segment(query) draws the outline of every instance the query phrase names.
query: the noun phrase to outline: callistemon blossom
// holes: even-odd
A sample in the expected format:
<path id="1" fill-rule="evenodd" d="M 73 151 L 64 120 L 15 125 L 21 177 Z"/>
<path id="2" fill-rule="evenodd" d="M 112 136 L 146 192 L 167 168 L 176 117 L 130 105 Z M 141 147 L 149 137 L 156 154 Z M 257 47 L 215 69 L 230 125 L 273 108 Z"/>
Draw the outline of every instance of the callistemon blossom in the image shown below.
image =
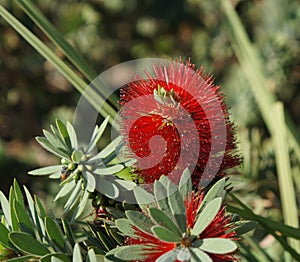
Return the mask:
<path id="1" fill-rule="evenodd" d="M 193 253 L 193 247 L 197 247 L 197 242 L 206 239 L 226 239 L 237 240 L 235 231 L 233 230 L 232 217 L 226 213 L 225 206 L 221 206 L 214 218 L 207 226 L 202 233 L 201 233 L 192 241 L 191 233 L 196 222 L 197 218 L 204 194 L 202 194 L 193 192 L 185 199 L 186 215 L 187 233 L 182 236 L 180 242 L 168 242 L 160 240 L 152 234 L 141 230 L 137 227 L 133 227 L 136 238 L 130 237 L 126 239 L 126 245 L 145 245 L 144 251 L 145 257 L 142 261 L 148 262 L 152 262 L 154 261 L 168 252 L 177 249 L 181 246 L 182 247 L 181 252 L 186 248 L 192 248 Z M 231 261 L 238 261 L 235 250 L 231 252 L 222 254 L 217 254 L 209 252 L 204 252 L 210 257 L 212 262 Z"/>
<path id="2" fill-rule="evenodd" d="M 188 190 L 186 193 L 172 190 L 176 187 L 172 184 L 165 183 L 161 180 L 155 182 L 155 192 L 160 186 L 156 187 L 158 183 L 168 188 L 168 192 L 174 192 L 166 198 L 158 200 L 151 206 L 143 210 L 143 212 L 135 211 L 126 211 L 126 215 L 128 219 L 121 219 L 116 221 L 117 227 L 124 233 L 129 235 L 125 242 L 125 246 L 118 248 L 113 252 L 117 258 L 124 260 L 153 262 L 151 261 L 168 261 L 172 262 L 177 261 L 194 261 L 211 261 L 215 262 L 224 261 L 237 261 L 237 246 L 234 241 L 238 239 L 236 231 L 237 225 L 232 221 L 232 216 L 227 213 L 221 197 L 225 180 L 223 178 L 211 191 L 210 193 L 205 195 L 200 191 L 196 192 Z"/>
<path id="3" fill-rule="evenodd" d="M 240 159 L 236 153 L 236 144 L 233 125 L 230 121 L 227 107 L 224 102 L 224 97 L 218 86 L 214 85 L 212 77 L 205 74 L 202 68 L 198 69 L 188 61 L 185 65 L 181 62 L 171 61 L 165 65 L 153 65 L 153 75 L 146 71 L 146 79 L 137 80 L 130 83 L 121 90 L 120 110 L 122 118 L 122 132 L 131 156 L 137 159 L 135 170 L 145 184 L 152 183 L 162 175 L 168 176 L 173 182 L 177 183 L 183 170 L 187 167 L 193 170 L 192 179 L 196 187 L 200 181 L 205 187 L 214 177 L 219 178 L 224 176 L 225 171 L 240 164 Z"/>

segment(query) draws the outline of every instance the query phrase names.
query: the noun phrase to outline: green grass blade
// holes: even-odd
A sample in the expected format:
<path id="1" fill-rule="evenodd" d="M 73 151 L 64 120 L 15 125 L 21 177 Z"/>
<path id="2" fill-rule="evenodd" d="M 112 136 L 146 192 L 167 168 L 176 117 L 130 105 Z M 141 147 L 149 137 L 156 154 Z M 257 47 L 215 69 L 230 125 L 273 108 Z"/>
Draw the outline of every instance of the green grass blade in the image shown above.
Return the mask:
<path id="1" fill-rule="evenodd" d="M 97 76 L 97 74 L 94 70 L 63 36 L 61 33 L 59 33 L 56 29 L 40 10 L 29 0 L 16 0 L 18 4 L 24 11 L 34 22 L 48 37 L 62 52 L 72 63 L 90 82 L 94 80 Z M 107 92 L 105 88 L 101 88 L 98 81 L 94 81 L 95 87 L 100 93 L 104 97 L 108 97 L 108 100 L 114 105 L 118 98 L 115 94 L 111 95 Z"/>
<path id="2" fill-rule="evenodd" d="M 279 222 L 274 221 L 270 219 L 263 217 L 252 212 L 253 211 L 244 204 L 235 196 L 231 193 L 228 194 L 233 198 L 233 199 L 241 208 L 234 206 L 230 204 L 226 204 L 227 208 L 229 212 L 235 213 L 246 219 L 256 221 L 261 224 L 267 225 L 267 227 L 271 228 L 279 232 L 282 236 L 287 237 L 291 237 L 300 240 L 300 230 L 296 228 L 289 226 Z"/>
<path id="3" fill-rule="evenodd" d="M 281 197 L 282 207 L 284 222 L 289 225 L 299 229 L 298 213 L 297 209 L 296 196 L 293 184 L 292 173 L 289 157 L 289 152 L 288 147 L 286 143 L 286 133 L 283 104 L 280 102 L 274 103 L 273 110 L 269 113 L 271 113 L 274 122 L 276 122 L 277 127 L 272 134 L 274 145 L 279 187 Z M 288 243 L 300 254 L 300 242 L 294 239 L 288 239 Z"/>
<path id="4" fill-rule="evenodd" d="M 300 231 L 298 228 L 294 228 L 286 225 L 255 214 L 251 210 L 236 197 L 231 193 L 228 194 L 234 199 L 236 203 L 240 205 L 243 208 L 240 208 L 227 204 L 227 210 L 230 212 L 235 213 L 239 215 L 244 218 L 251 220 L 256 221 L 269 233 L 273 235 L 286 251 L 290 253 L 292 257 L 298 261 L 300 261 L 300 254 L 293 248 L 289 245 L 285 239 L 286 236 L 295 238 L 296 239 L 300 239 Z"/>
<path id="5" fill-rule="evenodd" d="M 228 34 L 234 50 L 239 61 L 242 69 L 248 81 L 254 97 L 264 120 L 270 132 L 275 128 L 273 119 L 269 112 L 270 112 L 276 99 L 272 92 L 270 92 L 267 86 L 265 78 L 263 74 L 264 70 L 256 49 L 254 48 L 249 39 L 241 21 L 229 0 L 224 0 L 222 6 L 228 22 Z M 289 145 L 294 149 L 299 159 L 300 157 L 300 140 L 299 136 L 295 131 L 296 129 L 289 116 L 285 116 L 287 120 L 286 124 L 288 128 L 287 130 L 287 134 Z M 299 192 L 300 188 L 298 188 Z"/>
<path id="6" fill-rule="evenodd" d="M 80 71 L 90 82 L 98 75 L 96 73 L 83 58 L 72 46 L 56 29 L 49 21 L 40 11 L 30 0 L 16 0 L 17 3 L 25 12 L 35 23 L 49 38 L 53 42 L 57 45 L 66 56 Z"/>
<path id="7" fill-rule="evenodd" d="M 87 84 L 58 57 L 55 54 L 51 49 L 42 42 L 12 15 L 2 6 L 0 6 L 0 14 L 6 22 L 8 22 L 20 35 L 46 59 L 54 65 L 57 69 L 80 93 L 84 95 L 88 102 L 105 117 L 108 115 L 113 116 L 109 119 L 111 119 L 111 125 L 113 122 L 113 120 L 116 113 L 114 109 L 107 103 L 103 103 L 103 105 L 100 111 L 99 107 L 100 101 L 104 101 L 92 88 L 87 88 L 86 90 Z"/>

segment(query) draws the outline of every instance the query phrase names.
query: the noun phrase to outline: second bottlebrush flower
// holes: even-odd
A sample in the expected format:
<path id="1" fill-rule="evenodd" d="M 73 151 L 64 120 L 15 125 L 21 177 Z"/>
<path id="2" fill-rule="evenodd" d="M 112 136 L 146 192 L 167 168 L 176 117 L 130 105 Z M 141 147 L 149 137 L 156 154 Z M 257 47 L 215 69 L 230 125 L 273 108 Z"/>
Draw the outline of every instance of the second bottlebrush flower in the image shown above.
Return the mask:
<path id="1" fill-rule="evenodd" d="M 192 179 L 194 186 L 205 186 L 215 178 L 220 178 L 224 176 L 225 171 L 240 164 L 240 158 L 236 152 L 236 143 L 233 124 L 229 119 L 228 109 L 224 102 L 224 97 L 218 86 L 214 85 L 212 77 L 205 75 L 202 68 L 195 70 L 195 66 L 189 61 L 185 64 L 175 61 L 170 61 L 166 65 L 153 65 L 153 73 L 146 72 L 147 77 L 141 80 L 133 81 L 121 90 L 121 100 L 122 132 L 126 141 L 130 156 L 137 159 L 135 170 L 142 183 L 148 184 L 152 183 L 162 175 L 167 175 L 173 182 L 177 183 L 183 170 L 187 167 L 192 171 Z"/>

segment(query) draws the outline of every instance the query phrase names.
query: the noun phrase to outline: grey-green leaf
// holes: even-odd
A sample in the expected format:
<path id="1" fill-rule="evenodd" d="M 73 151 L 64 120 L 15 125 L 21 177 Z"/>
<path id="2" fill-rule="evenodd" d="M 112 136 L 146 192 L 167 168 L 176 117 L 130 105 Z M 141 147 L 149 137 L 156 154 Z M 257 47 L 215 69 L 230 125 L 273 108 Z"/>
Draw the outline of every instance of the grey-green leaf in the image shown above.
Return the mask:
<path id="1" fill-rule="evenodd" d="M 91 248 L 88 252 L 87 257 L 87 262 L 100 262 L 96 260 L 98 259 L 97 258 L 94 250 L 92 249 Z M 104 258 L 102 261 L 104 262 Z"/>
<path id="2" fill-rule="evenodd" d="M 77 149 L 78 147 L 78 141 L 76 132 L 73 126 L 70 122 L 67 122 L 67 126 L 66 127 L 70 138 L 71 144 L 73 149 Z"/>
<path id="3" fill-rule="evenodd" d="M 190 262 L 213 262 L 213 261 L 209 256 L 209 255 L 197 248 L 190 248 L 191 258 Z"/>
<path id="4" fill-rule="evenodd" d="M 69 152 L 73 151 L 72 150 L 72 147 L 70 138 L 66 127 L 62 121 L 58 119 L 56 119 L 56 125 L 60 133 L 61 137 L 65 143 L 67 147 Z"/>
<path id="5" fill-rule="evenodd" d="M 175 219 L 172 214 L 171 208 L 170 208 L 168 200 L 167 185 L 163 185 L 161 181 L 156 180 L 154 183 L 154 194 L 157 202 L 160 209 L 170 217 Z"/>
<path id="6" fill-rule="evenodd" d="M 102 168 L 98 168 L 92 172 L 96 173 L 94 174 L 103 175 L 109 175 L 114 174 L 122 170 L 125 167 L 121 164 L 114 164 L 116 165 L 109 166 Z"/>
<path id="7" fill-rule="evenodd" d="M 96 144 L 101 137 L 108 123 L 109 117 L 109 116 L 105 118 L 105 119 L 101 124 L 99 128 L 96 127 L 91 139 L 87 147 L 86 153 L 90 153 L 96 145 Z"/>
<path id="8" fill-rule="evenodd" d="M 72 179 L 71 182 L 64 184 L 59 191 L 56 196 L 54 200 L 55 201 L 56 201 L 61 198 L 67 195 L 74 190 L 74 189 L 76 185 L 75 180 Z"/>
<path id="9" fill-rule="evenodd" d="M 83 261 L 82 258 L 79 245 L 77 242 L 74 247 L 72 262 L 81 262 Z"/>
<path id="10" fill-rule="evenodd" d="M 25 208 L 23 197 L 23 195 L 21 191 L 21 189 L 16 179 L 14 179 L 13 184 L 14 191 L 17 202 L 24 208 Z"/>
<path id="11" fill-rule="evenodd" d="M 26 253 L 38 256 L 43 256 L 49 253 L 49 251 L 45 246 L 45 245 L 38 241 L 30 235 L 26 233 L 18 232 L 13 232 L 9 234 L 9 237 L 12 243 L 22 251 Z"/>
<path id="12" fill-rule="evenodd" d="M 89 193 L 86 189 L 82 198 L 75 211 L 73 215 L 72 221 L 74 221 L 76 219 L 80 218 L 80 217 L 85 209 L 86 205 L 88 201 Z"/>
<path id="13" fill-rule="evenodd" d="M 214 184 L 206 194 L 204 198 L 198 211 L 202 209 L 206 204 L 215 198 L 220 197 L 222 197 L 223 198 L 226 192 L 224 189 L 226 181 L 226 178 L 222 178 Z"/>
<path id="14" fill-rule="evenodd" d="M 175 233 L 164 227 L 156 225 L 157 226 L 153 226 L 151 229 L 154 235 L 159 239 L 166 242 L 172 242 L 176 243 L 181 241 L 181 236 L 177 236 L 179 235 Z"/>
<path id="15" fill-rule="evenodd" d="M 96 179 L 96 190 L 105 195 L 113 199 L 119 196 L 119 190 L 115 184 L 106 180 L 100 176 L 99 175 Z"/>
<path id="16" fill-rule="evenodd" d="M 131 246 L 123 246 L 117 249 L 115 256 L 120 259 L 128 261 L 128 260 L 132 261 L 133 260 L 144 260 L 146 255 L 151 252 L 151 248 L 150 250 L 149 249 L 150 248 L 144 245 L 133 245 Z M 148 249 L 149 250 L 149 251 L 146 250 Z"/>
<path id="17" fill-rule="evenodd" d="M 122 137 L 120 136 L 115 139 L 102 150 L 95 156 L 90 160 L 99 159 L 103 159 L 107 157 L 116 150 L 116 149 L 122 140 Z"/>
<path id="18" fill-rule="evenodd" d="M 134 194 L 137 201 L 137 202 L 142 210 L 146 211 L 147 208 L 153 206 L 154 206 L 155 201 L 154 196 L 139 186 L 136 186 L 134 189 Z"/>
<path id="19" fill-rule="evenodd" d="M 137 237 L 135 235 L 135 232 L 133 228 L 132 229 L 132 225 L 128 219 L 122 218 L 121 219 L 117 219 L 115 222 L 116 225 L 119 230 L 127 236 Z"/>
<path id="20" fill-rule="evenodd" d="M 60 261 L 67 262 L 71 262 L 71 257 L 63 253 L 50 253 L 52 254 L 48 254 L 40 258 L 40 262 L 50 262 L 57 261 L 62 262 Z"/>
<path id="21" fill-rule="evenodd" d="M 62 167 L 62 165 L 55 165 L 53 166 L 44 167 L 37 169 L 33 170 L 28 172 L 28 174 L 33 175 L 49 175 L 55 173 L 59 171 L 61 171 Z"/>
<path id="22" fill-rule="evenodd" d="M 62 158 L 64 158 L 68 159 L 69 157 L 67 153 L 54 147 L 46 138 L 42 137 L 36 137 L 37 142 L 45 149 L 50 152 Z"/>
<path id="23" fill-rule="evenodd" d="M 183 171 L 179 184 L 179 190 L 183 198 L 185 199 L 188 194 L 192 191 L 192 187 L 191 174 L 188 168 L 187 168 Z"/>
<path id="24" fill-rule="evenodd" d="M 48 235 L 50 240 L 58 247 L 60 251 L 65 251 L 64 244 L 65 242 L 61 231 L 57 224 L 54 220 L 49 217 L 46 217 L 45 219 L 45 223 L 46 231 Z"/>
<path id="25" fill-rule="evenodd" d="M 87 189 L 89 192 L 93 192 L 95 190 L 96 186 L 96 179 L 93 174 L 92 174 L 89 172 L 84 172 L 84 176 L 86 179 L 87 185 Z"/>
<path id="26" fill-rule="evenodd" d="M 7 248 L 13 248 L 13 246 L 10 241 L 9 236 L 9 231 L 0 221 L 0 243 Z"/>
<path id="27" fill-rule="evenodd" d="M 155 261 L 158 262 L 165 262 L 176 261 L 177 259 L 177 258 L 179 251 L 178 249 L 174 249 L 174 250 L 169 251 L 161 256 Z"/>
<path id="28" fill-rule="evenodd" d="M 182 233 L 186 232 L 186 214 L 185 205 L 182 197 L 176 186 L 171 182 L 169 182 L 168 187 L 168 202 L 171 209 L 172 213 L 175 218 L 178 225 Z"/>
<path id="29" fill-rule="evenodd" d="M 177 259 L 177 260 L 182 261 L 190 261 L 191 255 L 189 248 L 181 248 L 178 254 Z"/>
<path id="30" fill-rule="evenodd" d="M 137 227 L 143 231 L 150 233 L 152 233 L 151 231 L 151 227 L 154 225 L 150 218 L 141 212 L 133 210 L 126 210 L 125 213 L 131 224 Z"/>
<path id="31" fill-rule="evenodd" d="M 34 236 L 34 232 L 33 225 L 28 215 L 22 205 L 18 202 L 17 202 L 15 198 L 13 207 L 14 207 L 13 211 L 15 214 L 18 222 L 19 228 L 22 231 Z"/>
<path id="32" fill-rule="evenodd" d="M 0 191 L 0 195 L 1 209 L 2 210 L 6 221 L 8 225 L 9 226 L 11 227 L 12 225 L 10 213 L 10 209 L 9 202 L 5 196 L 2 192 L 3 191 Z"/>
<path id="33" fill-rule="evenodd" d="M 232 241 L 230 239 L 222 238 L 206 238 L 200 241 L 202 242 L 201 245 L 199 241 L 198 247 L 203 251 L 215 254 L 225 254 L 233 252 L 237 249 L 237 245 Z"/>
<path id="34" fill-rule="evenodd" d="M 16 200 L 15 192 L 13 188 L 13 187 L 10 188 L 9 197 L 9 206 L 11 221 L 13 231 L 18 231 L 19 225 L 18 227 L 18 222 L 14 208 L 14 203 Z"/>
<path id="35" fill-rule="evenodd" d="M 221 206 L 222 202 L 222 198 L 220 197 L 218 197 L 209 202 L 200 213 L 194 226 L 191 233 L 193 237 L 195 237 L 202 233 L 205 228 L 210 224 L 217 214 Z"/>
<path id="36" fill-rule="evenodd" d="M 169 216 L 159 209 L 152 207 L 150 208 L 149 209 L 149 213 L 152 219 L 153 220 L 158 224 L 167 228 L 175 234 L 177 234 L 180 238 L 182 234 L 180 230 L 176 224 L 168 217 Z"/>

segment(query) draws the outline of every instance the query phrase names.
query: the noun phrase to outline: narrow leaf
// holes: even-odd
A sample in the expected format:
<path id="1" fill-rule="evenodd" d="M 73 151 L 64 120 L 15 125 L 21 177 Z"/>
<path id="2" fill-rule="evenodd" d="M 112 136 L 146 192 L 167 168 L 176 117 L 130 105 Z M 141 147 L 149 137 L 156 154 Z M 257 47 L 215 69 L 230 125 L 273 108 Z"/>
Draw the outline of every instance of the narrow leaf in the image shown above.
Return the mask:
<path id="1" fill-rule="evenodd" d="M 97 191 L 98 191 L 103 194 L 107 196 L 108 197 L 113 199 L 118 197 L 119 195 L 119 190 L 115 184 L 106 180 L 100 176 L 99 175 L 96 179 L 96 187 Z"/>
<path id="2" fill-rule="evenodd" d="M 35 195 L 34 197 L 36 206 L 38 210 L 40 215 L 42 218 L 43 219 L 45 219 L 46 215 L 45 209 L 44 208 L 38 197 Z"/>
<path id="3" fill-rule="evenodd" d="M 129 236 L 136 237 L 134 229 L 133 230 L 132 225 L 128 219 L 122 218 L 121 219 L 117 219 L 115 222 L 115 223 L 117 227 L 121 232 L 125 234 L 125 236 Z"/>
<path id="4" fill-rule="evenodd" d="M 171 208 L 170 208 L 168 200 L 167 186 L 164 186 L 161 182 L 161 181 L 156 180 L 154 183 L 154 194 L 157 202 L 160 209 L 161 210 L 168 215 L 171 219 L 174 218 L 172 214 Z"/>
<path id="5" fill-rule="evenodd" d="M 77 149 L 78 147 L 78 140 L 76 132 L 72 124 L 68 121 L 67 124 L 67 130 L 70 138 L 71 144 L 73 149 Z"/>
<path id="6" fill-rule="evenodd" d="M 178 249 L 174 249 L 174 250 L 169 251 L 164 254 L 157 259 L 156 262 L 165 262 L 176 261 L 177 259 L 177 258 L 179 251 Z"/>
<path id="7" fill-rule="evenodd" d="M 93 135 L 87 147 L 86 153 L 88 154 L 89 153 L 92 151 L 101 137 L 108 123 L 109 117 L 108 115 L 103 122 L 101 124 L 94 136 Z"/>
<path id="8" fill-rule="evenodd" d="M 16 200 L 15 193 L 13 187 L 10 188 L 9 197 L 9 207 L 11 220 L 12 226 L 12 230 L 14 231 L 18 231 L 18 222 L 14 208 L 14 201 Z"/>
<path id="9" fill-rule="evenodd" d="M 16 199 L 20 205 L 24 208 L 25 208 L 23 197 L 23 195 L 20 187 L 16 179 L 14 179 L 13 184 L 14 191 Z"/>
<path id="10" fill-rule="evenodd" d="M 235 225 L 236 227 L 232 229 L 237 233 L 238 237 L 239 236 L 243 234 L 247 233 L 252 230 L 256 227 L 258 223 L 254 221 L 238 221 L 240 222 L 236 222 Z"/>
<path id="11" fill-rule="evenodd" d="M 169 182 L 168 185 L 168 202 L 171 209 L 172 213 L 175 218 L 178 225 L 182 233 L 186 232 L 186 212 L 185 207 L 182 196 L 181 195 L 176 186 L 171 182 Z"/>
<path id="12" fill-rule="evenodd" d="M 201 206 L 198 212 L 209 202 L 215 198 L 219 197 L 223 197 L 225 192 L 226 192 L 224 189 L 226 181 L 226 178 L 222 178 L 214 184 L 206 194 L 201 204 Z"/>
<path id="13" fill-rule="evenodd" d="M 87 190 L 90 192 L 93 192 L 95 190 L 96 186 L 96 180 L 94 176 L 94 175 L 89 172 L 84 172 L 84 176 L 86 179 L 87 186 Z"/>
<path id="14" fill-rule="evenodd" d="M 46 138 L 42 137 L 36 137 L 37 142 L 45 149 L 50 152 L 62 158 L 64 158 L 68 159 L 69 157 L 67 153 L 62 151 L 57 148 L 54 147 Z"/>
<path id="15" fill-rule="evenodd" d="M 193 237 L 195 237 L 202 233 L 205 228 L 210 224 L 217 214 L 221 206 L 222 202 L 222 198 L 220 197 L 218 197 L 207 203 L 202 212 L 201 211 L 194 226 L 191 233 Z"/>
<path id="16" fill-rule="evenodd" d="M 74 190 L 74 189 L 76 185 L 75 180 L 72 179 L 71 182 L 64 184 L 56 195 L 55 199 L 53 200 L 56 201 L 57 201 L 57 200 L 62 198 L 67 195 Z"/>
<path id="17" fill-rule="evenodd" d="M 183 172 L 181 178 L 179 182 L 179 190 L 183 198 L 184 200 L 188 194 L 192 191 L 192 187 L 191 174 L 188 168 L 186 168 Z"/>
<path id="18" fill-rule="evenodd" d="M 169 216 L 159 209 L 152 207 L 150 208 L 149 209 L 149 213 L 152 219 L 153 220 L 158 224 L 167 228 L 175 234 L 176 234 L 180 237 L 182 236 L 181 232 L 177 225 L 168 217 Z"/>
<path id="19" fill-rule="evenodd" d="M 92 249 L 91 248 L 88 252 L 87 257 L 87 262 L 100 262 L 96 260 L 98 259 L 97 258 L 94 250 Z M 103 261 L 104 262 L 104 258 Z"/>
<path id="20" fill-rule="evenodd" d="M 45 137 L 50 143 L 55 148 L 62 152 L 67 153 L 68 153 L 68 149 L 65 144 L 63 140 L 60 136 L 57 130 L 55 128 L 55 133 L 54 131 L 52 135 L 49 131 L 45 130 L 43 130 L 43 133 Z"/>
<path id="21" fill-rule="evenodd" d="M 83 196 L 74 213 L 72 220 L 73 221 L 79 218 L 80 218 L 80 217 L 85 209 L 87 203 L 89 199 L 89 193 L 86 189 Z"/>
<path id="22" fill-rule="evenodd" d="M 125 213 L 131 224 L 137 227 L 141 230 L 150 233 L 152 233 L 151 228 L 154 225 L 150 218 L 141 212 L 133 210 L 126 210 Z"/>
<path id="23" fill-rule="evenodd" d="M 181 248 L 178 254 L 177 259 L 177 260 L 182 261 L 190 261 L 191 255 L 189 248 Z"/>
<path id="24" fill-rule="evenodd" d="M 65 219 L 61 219 L 62 224 L 64 232 L 68 240 L 73 247 L 75 244 L 74 238 L 71 227 L 70 226 L 66 220 Z"/>
<path id="25" fill-rule="evenodd" d="M 64 211 L 64 215 L 68 213 L 75 205 L 79 199 L 81 195 L 82 192 L 81 183 L 82 182 L 78 181 L 74 190 L 71 194 L 68 200 L 65 204 L 64 206 L 65 210 Z"/>
<path id="26" fill-rule="evenodd" d="M 14 203 L 14 212 L 16 215 L 20 231 L 26 232 L 32 236 L 35 236 L 32 222 L 31 221 L 28 214 L 27 214 L 25 210 L 21 204 L 15 200 Z"/>
<path id="27" fill-rule="evenodd" d="M 72 152 L 72 147 L 70 138 L 66 127 L 62 121 L 58 119 L 56 119 L 56 125 L 60 133 L 61 137 L 65 143 L 67 147 L 68 151 L 68 152 Z"/>
<path id="28" fill-rule="evenodd" d="M 88 89 L 88 92 L 83 92 L 86 88 L 87 84 L 69 67 L 49 48 L 43 43 L 29 30 L 24 26 L 12 15 L 7 11 L 4 7 L 0 6 L 0 15 L 31 45 L 46 59 L 55 66 L 58 70 L 70 83 L 74 85 L 74 87 L 84 95 L 87 100 L 94 108 L 98 110 L 99 104 L 101 101 L 103 105 L 100 113 L 105 116 L 109 115 L 111 116 L 115 116 L 116 112 L 108 103 L 104 103 L 103 98 L 96 93 L 93 89 Z M 110 122 L 113 123 L 113 120 Z M 110 119 L 114 119 L 113 117 Z"/>
<path id="29" fill-rule="evenodd" d="M 0 195 L 1 209 L 2 210 L 6 221 L 9 227 L 12 227 L 12 225 L 10 213 L 10 209 L 9 202 L 5 196 L 2 192 L 3 191 L 0 191 Z"/>
<path id="30" fill-rule="evenodd" d="M 59 227 L 55 221 L 49 217 L 46 217 L 45 220 L 45 225 L 46 231 L 48 235 L 50 240 L 58 247 L 60 251 L 65 251 L 65 242 L 61 231 Z"/>
<path id="31" fill-rule="evenodd" d="M 153 195 L 149 193 L 145 190 L 139 186 L 136 186 L 134 189 L 134 194 L 138 204 L 139 204 L 140 208 L 144 211 L 146 211 L 148 207 L 155 206 L 155 200 Z"/>
<path id="32" fill-rule="evenodd" d="M 7 248 L 13 248 L 13 246 L 11 242 L 10 243 L 9 235 L 10 231 L 0 222 L 0 244 L 1 244 Z"/>
<path id="33" fill-rule="evenodd" d="M 142 245 L 134 245 L 130 246 L 123 246 L 117 249 L 116 253 L 115 254 L 116 257 L 123 260 L 131 260 L 129 261 L 136 260 L 141 260 L 143 261 L 147 255 L 147 253 L 150 253 L 151 251 L 149 247 Z"/>
<path id="34" fill-rule="evenodd" d="M 114 165 L 101 168 L 97 168 L 97 169 L 92 172 L 99 175 L 111 175 L 121 171 L 124 167 L 124 165 L 120 164 L 116 164 Z"/>
<path id="35" fill-rule="evenodd" d="M 108 145 L 102 150 L 94 157 L 90 160 L 95 159 L 103 159 L 107 157 L 114 152 L 122 140 L 122 137 L 120 136 L 115 139 Z"/>
<path id="36" fill-rule="evenodd" d="M 82 258 L 79 245 L 77 242 L 74 247 L 73 256 L 72 262 L 81 262 L 83 261 Z"/>
<path id="37" fill-rule="evenodd" d="M 151 229 L 154 235 L 159 239 L 166 242 L 175 242 L 173 243 L 180 242 L 181 240 L 181 236 L 164 227 L 156 225 L 157 226 L 153 226 Z"/>
<path id="38" fill-rule="evenodd" d="M 223 254 L 230 253 L 236 250 L 237 249 L 237 245 L 232 241 L 230 239 L 220 238 L 206 238 L 202 240 L 201 240 L 197 243 L 196 244 L 197 247 L 206 252 L 212 253 L 215 254 Z M 198 242 L 198 241 L 194 241 L 196 242 Z"/>
<path id="39" fill-rule="evenodd" d="M 26 233 L 17 232 L 13 232 L 9 234 L 9 237 L 12 243 L 22 251 L 26 253 L 38 256 L 43 256 L 49 253 L 49 251 L 45 246 L 30 235 Z"/>
<path id="40" fill-rule="evenodd" d="M 66 262 L 71 262 L 71 257 L 63 253 L 50 253 L 52 254 L 48 254 L 42 257 L 41 257 L 39 261 L 42 262 L 52 262 L 56 260 L 54 259 L 58 259 L 55 261 L 63 262 L 61 261 Z"/>
<path id="41" fill-rule="evenodd" d="M 62 165 L 53 165 L 55 166 L 44 167 L 30 171 L 29 170 L 28 174 L 33 175 L 48 175 L 56 172 L 61 171 L 62 167 Z"/>
<path id="42" fill-rule="evenodd" d="M 190 251 L 191 255 L 191 259 L 190 262 L 213 262 L 213 260 L 204 252 L 197 248 L 191 248 Z"/>

